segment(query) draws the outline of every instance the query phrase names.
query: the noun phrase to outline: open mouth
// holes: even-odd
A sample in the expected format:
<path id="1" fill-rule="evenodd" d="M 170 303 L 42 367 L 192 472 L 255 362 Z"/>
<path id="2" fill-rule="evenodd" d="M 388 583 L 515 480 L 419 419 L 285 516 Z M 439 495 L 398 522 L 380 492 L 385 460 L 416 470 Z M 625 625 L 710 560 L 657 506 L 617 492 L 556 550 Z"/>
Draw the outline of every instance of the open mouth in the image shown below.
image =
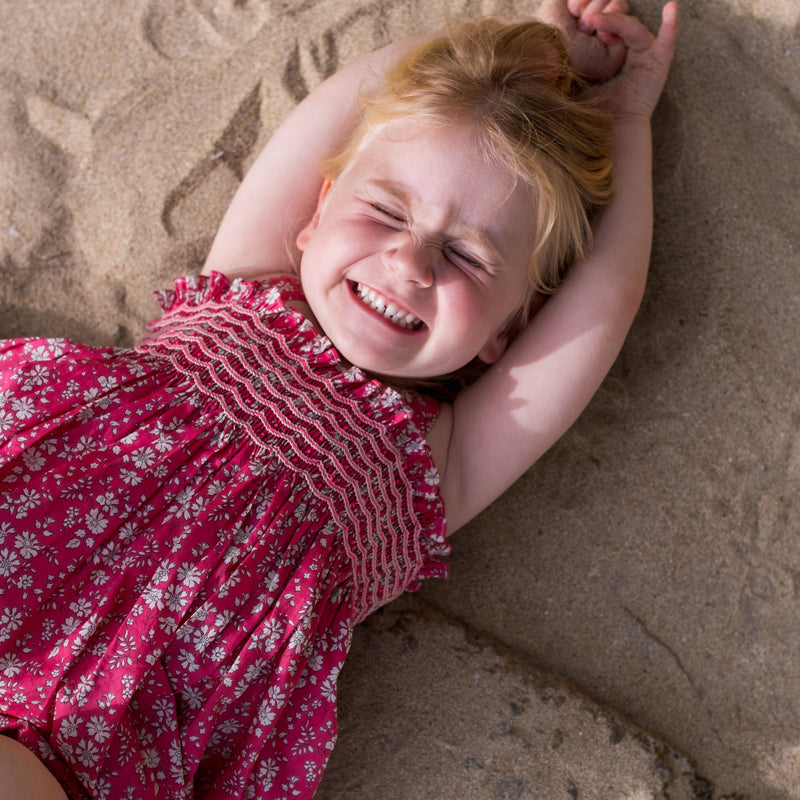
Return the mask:
<path id="1" fill-rule="evenodd" d="M 353 287 L 355 295 L 368 307 L 382 316 L 387 320 L 401 328 L 412 331 L 420 330 L 425 324 L 409 312 L 383 297 L 372 289 L 359 283 L 355 283 Z"/>

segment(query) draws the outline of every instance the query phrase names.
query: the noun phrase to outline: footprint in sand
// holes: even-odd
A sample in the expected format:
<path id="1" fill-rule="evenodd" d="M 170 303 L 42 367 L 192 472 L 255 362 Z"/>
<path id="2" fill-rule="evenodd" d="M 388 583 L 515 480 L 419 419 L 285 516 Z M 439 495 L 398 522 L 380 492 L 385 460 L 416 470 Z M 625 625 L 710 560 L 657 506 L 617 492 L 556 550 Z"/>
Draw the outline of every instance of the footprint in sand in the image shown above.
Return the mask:
<path id="1" fill-rule="evenodd" d="M 226 49 L 240 45 L 250 40 L 281 11 L 281 3 L 259 2 L 252 0 L 152 0 L 142 18 L 141 28 L 145 41 L 164 57 L 170 59 L 192 57 L 208 47 Z"/>

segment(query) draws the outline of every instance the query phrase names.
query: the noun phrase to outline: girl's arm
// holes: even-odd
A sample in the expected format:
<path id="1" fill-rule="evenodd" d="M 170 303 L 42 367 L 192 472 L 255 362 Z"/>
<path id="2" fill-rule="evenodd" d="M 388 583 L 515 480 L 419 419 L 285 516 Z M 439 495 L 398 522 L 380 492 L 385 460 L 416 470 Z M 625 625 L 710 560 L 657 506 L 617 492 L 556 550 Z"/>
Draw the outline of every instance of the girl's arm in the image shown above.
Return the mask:
<path id="1" fill-rule="evenodd" d="M 215 270 L 233 277 L 258 278 L 272 273 L 291 272 L 299 259 L 295 244 L 296 234 L 312 216 L 323 182 L 320 163 L 344 144 L 357 119 L 359 93 L 377 88 L 382 76 L 393 62 L 406 53 L 417 41 L 409 39 L 378 50 L 342 69 L 327 79 L 300 103 L 279 127 L 247 173 L 223 219 L 204 266 L 203 275 Z"/>
<path id="2" fill-rule="evenodd" d="M 677 31 L 677 7 L 671 2 L 664 9 L 661 29 L 656 39 L 633 17 L 608 13 L 592 19 L 598 30 L 619 37 L 628 48 L 625 63 L 618 76 L 602 86 L 603 97 L 614 115 L 614 159 L 617 183 L 616 195 L 596 226 L 591 254 L 584 262 L 572 268 L 563 286 L 551 297 L 505 354 L 477 383 L 460 394 L 453 405 L 451 419 L 444 413 L 431 435 L 434 442 L 452 424 L 440 481 L 448 513 L 448 527 L 451 534 L 501 494 L 568 429 L 588 403 L 615 360 L 639 306 L 644 291 L 650 251 L 652 223 L 651 156 L 650 117 L 665 81 Z"/>

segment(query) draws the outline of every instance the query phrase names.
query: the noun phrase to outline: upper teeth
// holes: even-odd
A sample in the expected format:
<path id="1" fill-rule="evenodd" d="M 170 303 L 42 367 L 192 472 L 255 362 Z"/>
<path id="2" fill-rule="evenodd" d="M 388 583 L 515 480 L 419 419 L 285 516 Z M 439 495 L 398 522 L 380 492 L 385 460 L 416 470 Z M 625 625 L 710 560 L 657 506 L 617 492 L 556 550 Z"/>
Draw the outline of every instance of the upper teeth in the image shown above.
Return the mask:
<path id="1" fill-rule="evenodd" d="M 361 284 L 356 284 L 356 292 L 363 302 L 371 308 L 381 314 L 387 319 L 404 328 L 415 329 L 421 326 L 422 322 L 412 314 L 403 310 L 396 305 L 380 295 L 373 290 Z"/>

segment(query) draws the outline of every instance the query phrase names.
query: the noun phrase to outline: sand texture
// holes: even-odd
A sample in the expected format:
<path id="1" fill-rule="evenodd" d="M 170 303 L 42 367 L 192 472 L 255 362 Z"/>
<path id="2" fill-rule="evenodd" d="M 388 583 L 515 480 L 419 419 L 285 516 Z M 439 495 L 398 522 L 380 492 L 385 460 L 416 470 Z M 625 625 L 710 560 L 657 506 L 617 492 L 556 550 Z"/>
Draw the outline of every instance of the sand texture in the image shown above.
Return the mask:
<path id="1" fill-rule="evenodd" d="M 342 681 L 341 741 L 319 796 L 333 799 L 550 798 L 788 800 L 800 797 L 800 415 L 798 357 L 800 290 L 800 8 L 796 0 L 682 0 L 682 32 L 672 74 L 655 118 L 656 221 L 651 280 L 633 331 L 606 385 L 570 435 L 455 540 L 452 581 L 432 584 L 361 626 Z M 52 334 L 95 343 L 132 344 L 156 310 L 150 291 L 200 267 L 221 216 L 247 167 L 286 112 L 335 68 L 389 40 L 440 26 L 444 14 L 527 13 L 536 3 L 465 0 L 0 0 L 0 337 Z M 640 0 L 633 5 L 652 27 L 658 20 L 660 1 Z"/>

